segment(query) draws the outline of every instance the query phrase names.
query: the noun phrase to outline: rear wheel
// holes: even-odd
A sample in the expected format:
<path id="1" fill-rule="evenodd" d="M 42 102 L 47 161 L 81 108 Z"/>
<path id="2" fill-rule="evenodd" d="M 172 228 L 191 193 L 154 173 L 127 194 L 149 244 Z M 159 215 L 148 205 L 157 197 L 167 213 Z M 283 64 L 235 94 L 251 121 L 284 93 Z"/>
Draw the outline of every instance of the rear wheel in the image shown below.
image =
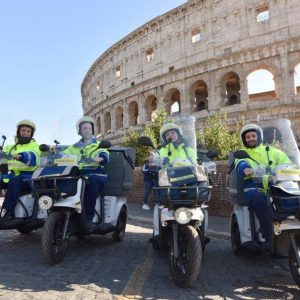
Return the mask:
<path id="1" fill-rule="evenodd" d="M 17 231 L 22 234 L 28 234 L 33 231 L 34 228 L 31 226 L 27 224 L 26 224 L 22 226 L 17 228 Z"/>
<path id="2" fill-rule="evenodd" d="M 113 239 L 114 241 L 119 242 L 123 240 L 125 233 L 127 221 L 127 210 L 125 206 L 123 206 L 120 212 L 117 223 L 116 228 L 113 234 Z"/>
<path id="3" fill-rule="evenodd" d="M 231 242 L 232 250 L 235 255 L 239 255 L 241 251 L 241 247 L 240 232 L 236 216 L 235 215 L 232 217 L 231 224 Z"/>
<path id="4" fill-rule="evenodd" d="M 170 268 L 171 274 L 175 283 L 181 287 L 190 287 L 196 281 L 200 271 L 202 262 L 202 251 L 201 242 L 198 234 L 195 228 L 191 226 L 184 226 L 178 229 L 178 235 L 179 257 L 175 258 L 173 254 L 173 245 L 172 243 L 169 256 Z"/>
<path id="5" fill-rule="evenodd" d="M 69 227 L 68 225 L 66 237 L 67 238 L 63 239 L 63 233 L 65 218 L 65 214 L 58 212 L 52 212 L 46 222 L 43 228 L 42 233 L 42 251 L 45 256 L 51 265 L 59 264 L 64 258 L 67 252 L 68 245 L 69 241 Z"/>
<path id="6" fill-rule="evenodd" d="M 300 287 L 300 265 L 298 265 L 296 254 L 297 255 L 299 256 L 300 250 L 300 236 L 297 236 L 296 239 L 297 249 L 297 253 L 295 253 L 294 249 L 291 243 L 289 253 L 289 264 L 292 276 L 296 284 Z"/>

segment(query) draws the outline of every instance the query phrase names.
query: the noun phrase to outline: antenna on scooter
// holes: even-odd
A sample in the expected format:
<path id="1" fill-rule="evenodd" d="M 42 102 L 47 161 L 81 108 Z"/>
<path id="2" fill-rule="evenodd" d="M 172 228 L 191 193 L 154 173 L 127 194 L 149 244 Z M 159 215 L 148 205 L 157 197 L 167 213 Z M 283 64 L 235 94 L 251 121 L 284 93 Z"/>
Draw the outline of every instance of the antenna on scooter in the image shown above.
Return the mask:
<path id="1" fill-rule="evenodd" d="M 3 147 L 6 140 L 7 139 L 5 135 L 2 135 L 2 139 L 3 139 L 1 147 L 0 145 L 0 150 L 3 150 Z"/>
<path id="2" fill-rule="evenodd" d="M 172 143 L 172 138 L 169 138 L 168 140 L 169 144 L 168 149 L 168 156 L 169 158 L 172 154 L 171 149 L 170 151 L 171 141 Z"/>
<path id="3" fill-rule="evenodd" d="M 269 155 L 270 147 L 268 146 L 266 146 L 265 150 L 266 150 L 268 161 L 267 173 L 268 172 L 272 171 L 271 170 L 271 165 L 274 163 L 272 162 L 274 161 L 270 160 Z"/>

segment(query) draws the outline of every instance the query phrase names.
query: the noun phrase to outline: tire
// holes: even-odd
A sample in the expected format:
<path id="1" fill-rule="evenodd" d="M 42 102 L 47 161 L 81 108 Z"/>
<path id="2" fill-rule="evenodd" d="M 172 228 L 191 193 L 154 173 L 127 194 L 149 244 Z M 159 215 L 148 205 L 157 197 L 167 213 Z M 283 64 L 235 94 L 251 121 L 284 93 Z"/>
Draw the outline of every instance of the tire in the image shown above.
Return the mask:
<path id="1" fill-rule="evenodd" d="M 35 229 L 31 227 L 33 226 L 27 225 L 26 224 L 22 226 L 17 228 L 17 231 L 20 233 L 25 235 L 30 233 Z"/>
<path id="2" fill-rule="evenodd" d="M 170 270 L 173 279 L 176 284 L 177 285 L 184 288 L 192 286 L 197 279 L 201 268 L 202 260 L 202 248 L 200 239 L 196 229 L 189 225 L 188 226 L 178 227 L 178 234 L 179 256 L 176 260 L 173 255 L 173 242 L 170 248 L 169 258 Z"/>
<path id="3" fill-rule="evenodd" d="M 120 212 L 117 223 L 116 228 L 114 232 L 112 237 L 115 242 L 119 242 L 123 240 L 124 238 L 126 228 L 127 220 L 127 210 L 125 206 L 123 206 Z"/>
<path id="4" fill-rule="evenodd" d="M 64 258 L 67 252 L 69 241 L 69 239 L 62 240 L 62 236 L 65 216 L 62 212 L 52 212 L 49 216 L 42 230 L 42 252 L 50 264 L 53 265 L 60 263 Z M 68 237 L 68 231 L 67 234 Z"/>
<path id="5" fill-rule="evenodd" d="M 231 244 L 232 250 L 235 255 L 239 255 L 241 252 L 241 246 L 240 233 L 238 224 L 236 216 L 235 215 L 232 217 L 231 226 Z"/>
<path id="6" fill-rule="evenodd" d="M 294 280 L 296 284 L 300 287 L 300 265 L 299 267 L 297 261 L 296 257 L 296 253 L 295 253 L 292 245 L 291 243 L 289 250 L 289 264 L 291 273 Z M 300 250 L 300 236 L 296 237 L 296 240 L 298 251 Z"/>

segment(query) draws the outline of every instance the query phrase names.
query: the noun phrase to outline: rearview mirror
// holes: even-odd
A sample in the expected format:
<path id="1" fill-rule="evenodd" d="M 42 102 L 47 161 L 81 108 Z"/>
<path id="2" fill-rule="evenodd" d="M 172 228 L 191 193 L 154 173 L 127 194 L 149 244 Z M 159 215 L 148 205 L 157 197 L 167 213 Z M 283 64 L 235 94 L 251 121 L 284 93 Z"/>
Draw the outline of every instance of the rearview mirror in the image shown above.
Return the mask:
<path id="1" fill-rule="evenodd" d="M 99 145 L 98 148 L 106 148 L 106 149 L 111 147 L 111 142 L 107 140 L 102 140 Z"/>
<path id="2" fill-rule="evenodd" d="M 50 150 L 50 146 L 45 144 L 41 144 L 39 147 L 39 150 L 42 152 L 48 152 Z"/>
<path id="3" fill-rule="evenodd" d="M 144 146 L 148 146 L 154 148 L 155 148 L 153 144 L 151 139 L 149 137 L 145 136 L 141 136 L 141 138 L 140 136 L 138 140 L 139 144 L 140 144 Z"/>
<path id="4" fill-rule="evenodd" d="M 234 157 L 234 158 L 239 159 L 243 159 L 248 158 L 252 159 L 251 158 L 247 152 L 243 150 L 238 150 L 233 153 Z"/>
<path id="5" fill-rule="evenodd" d="M 218 155 L 218 150 L 214 149 L 211 150 L 210 149 L 206 155 L 207 157 L 212 159 L 213 158 L 217 157 Z"/>

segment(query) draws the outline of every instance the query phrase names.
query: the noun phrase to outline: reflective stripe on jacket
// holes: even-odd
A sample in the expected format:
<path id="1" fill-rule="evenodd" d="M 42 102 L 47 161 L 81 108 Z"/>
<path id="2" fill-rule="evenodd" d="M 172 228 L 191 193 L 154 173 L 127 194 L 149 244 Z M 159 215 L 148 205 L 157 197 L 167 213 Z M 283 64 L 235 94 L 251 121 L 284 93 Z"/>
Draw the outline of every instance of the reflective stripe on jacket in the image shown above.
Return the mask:
<path id="1" fill-rule="evenodd" d="M 103 164 L 107 163 L 109 160 L 109 153 L 107 149 L 98 148 L 100 142 L 95 139 L 91 139 L 91 142 L 85 145 L 80 141 L 77 143 L 68 147 L 67 149 L 63 151 L 64 153 L 69 154 L 76 155 L 79 162 L 82 157 L 83 156 L 89 158 L 103 157 Z M 101 166 L 96 162 L 80 162 L 79 164 L 79 168 L 82 169 L 91 168 L 89 167 L 97 168 L 101 168 Z"/>
<path id="2" fill-rule="evenodd" d="M 18 175 L 22 172 L 32 172 L 36 169 L 38 164 L 39 164 L 41 151 L 40 153 L 39 146 L 33 138 L 28 144 L 8 145 L 4 147 L 3 152 L 7 153 L 5 154 L 10 154 L 14 156 L 18 154 L 22 156 L 21 157 L 20 160 L 11 159 L 7 161 L 8 165 L 8 170 L 14 173 L 14 175 Z"/>
<path id="3" fill-rule="evenodd" d="M 197 164 L 197 159 L 196 152 L 191 147 L 187 147 L 182 143 L 178 145 L 173 146 L 175 145 L 173 143 L 169 143 L 164 147 L 162 147 L 159 151 L 161 157 L 169 159 L 169 164 L 175 167 L 178 166 L 182 166 L 186 165 Z M 168 154 L 170 151 L 171 155 L 169 156 Z"/>
<path id="4" fill-rule="evenodd" d="M 278 165 L 284 164 L 286 163 L 290 163 L 290 160 L 286 153 L 280 150 L 273 147 L 268 146 L 269 151 L 266 151 L 267 147 L 261 144 L 257 147 L 253 148 L 242 148 L 242 150 L 246 151 L 254 161 L 250 159 L 236 159 L 235 162 L 236 169 L 238 176 L 243 177 L 245 181 L 244 186 L 244 191 L 258 187 L 263 188 L 252 181 L 252 176 L 245 176 L 244 171 L 246 168 L 250 168 L 255 169 L 259 167 L 265 167 L 270 166 L 272 169 Z M 269 161 L 273 163 L 269 166 Z"/>

